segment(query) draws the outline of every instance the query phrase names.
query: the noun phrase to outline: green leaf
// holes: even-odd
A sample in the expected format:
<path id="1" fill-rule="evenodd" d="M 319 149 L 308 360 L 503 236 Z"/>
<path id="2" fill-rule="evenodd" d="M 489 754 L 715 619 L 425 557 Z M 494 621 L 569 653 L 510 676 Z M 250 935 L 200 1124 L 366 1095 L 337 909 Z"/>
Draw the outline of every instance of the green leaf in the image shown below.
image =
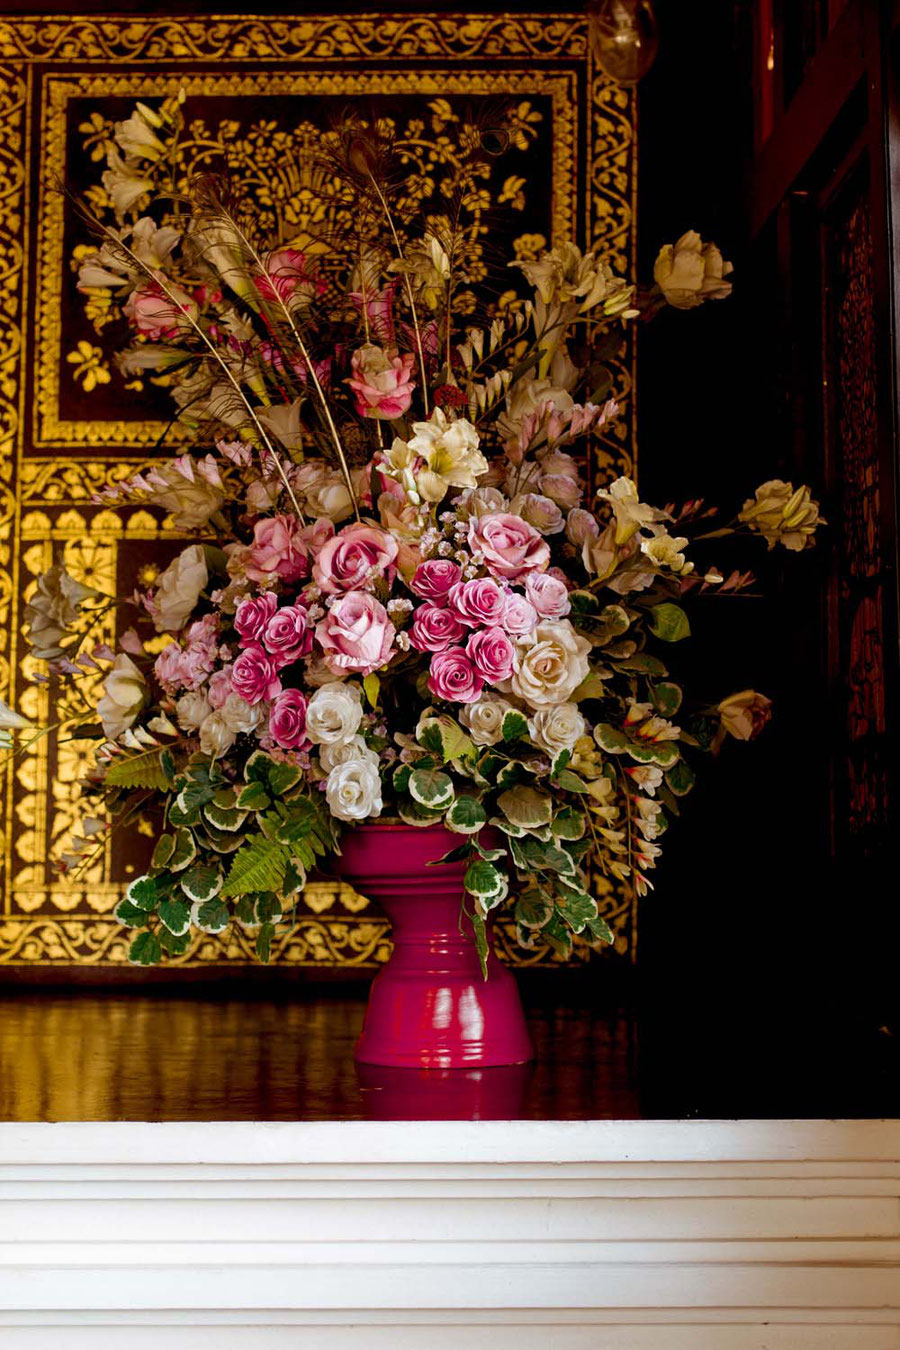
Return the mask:
<path id="1" fill-rule="evenodd" d="M 575 590 L 569 593 L 569 600 L 573 616 L 590 615 L 598 614 L 600 606 L 599 598 L 590 590 Z"/>
<path id="2" fill-rule="evenodd" d="M 125 898 L 142 910 L 149 911 L 155 909 L 161 895 L 161 891 L 156 879 L 145 875 L 137 877 L 131 881 L 125 892 Z"/>
<path id="3" fill-rule="evenodd" d="M 156 870 L 161 870 L 165 868 L 174 854 L 176 845 L 176 839 L 174 835 L 164 833 L 159 838 L 154 848 L 151 860 L 151 867 Z"/>
<path id="4" fill-rule="evenodd" d="M 402 763 L 395 767 L 392 778 L 394 788 L 399 793 L 407 792 L 409 779 L 412 771 L 410 765 Z"/>
<path id="5" fill-rule="evenodd" d="M 567 766 L 572 757 L 572 751 L 568 748 L 563 748 L 553 759 L 551 765 L 551 778 L 556 778 L 559 773 Z"/>
<path id="6" fill-rule="evenodd" d="M 201 807 L 212 801 L 215 794 L 215 787 L 207 781 L 197 781 L 193 778 L 188 780 L 177 794 L 176 801 L 179 808 L 185 815 L 190 816 L 199 811 Z"/>
<path id="7" fill-rule="evenodd" d="M 275 932 L 274 926 L 270 923 L 264 923 L 260 929 L 256 939 L 255 948 L 258 958 L 264 963 L 268 963 L 270 958 L 271 950 L 271 945 Z"/>
<path id="8" fill-rule="evenodd" d="M 181 889 L 191 902 L 200 902 L 209 900 L 219 893 L 223 884 L 223 874 L 218 862 L 197 861 L 181 877 Z"/>
<path id="9" fill-rule="evenodd" d="M 650 687 L 650 695 L 655 711 L 667 719 L 675 715 L 680 707 L 682 700 L 682 691 L 678 685 L 672 682 L 662 681 Z"/>
<path id="10" fill-rule="evenodd" d="M 287 849 L 279 843 L 257 836 L 249 843 L 243 846 L 234 857 L 228 875 L 221 892 L 223 898 L 238 896 L 248 893 L 270 890 L 277 891 L 281 889 L 289 856 Z"/>
<path id="11" fill-rule="evenodd" d="M 643 674 L 654 677 L 664 677 L 668 672 L 663 662 L 656 657 L 644 652 L 639 652 L 627 658 L 617 660 L 618 669 L 627 673 Z"/>
<path id="12" fill-rule="evenodd" d="M 160 961 L 162 953 L 159 939 L 155 934 L 148 932 L 141 932 L 133 940 L 129 948 L 128 959 L 130 963 L 143 966 L 148 966 L 156 964 Z"/>
<path id="13" fill-rule="evenodd" d="M 365 676 L 363 680 L 363 690 L 368 701 L 373 710 L 377 708 L 380 690 L 380 680 L 377 674 L 373 672 Z"/>
<path id="14" fill-rule="evenodd" d="M 569 890 L 563 895 L 557 897 L 557 910 L 575 933 L 581 933 L 588 923 L 597 917 L 597 907 L 596 902 L 589 894 Z"/>
<path id="15" fill-rule="evenodd" d="M 243 787 L 237 797 L 237 806 L 240 810 L 249 811 L 260 811 L 265 810 L 271 805 L 271 800 L 264 784 L 259 781 L 254 781 Z"/>
<path id="16" fill-rule="evenodd" d="M 598 672 L 591 669 L 588 674 L 573 692 L 571 697 L 574 702 L 580 702 L 589 699 L 599 699 L 605 697 L 607 692 L 605 685 L 604 677 Z"/>
<path id="17" fill-rule="evenodd" d="M 430 810 L 413 800 L 404 799 L 398 803 L 398 812 L 404 823 L 418 827 L 429 827 L 441 819 L 442 810 Z"/>
<path id="18" fill-rule="evenodd" d="M 454 798 L 454 788 L 450 776 L 440 771 L 416 769 L 411 773 L 408 786 L 409 792 L 414 801 L 431 810 L 438 810 L 448 805 Z"/>
<path id="19" fill-rule="evenodd" d="M 627 753 L 632 744 L 628 736 L 621 730 L 608 723 L 598 723 L 594 731 L 594 737 L 599 747 L 608 753 L 615 754 Z"/>
<path id="20" fill-rule="evenodd" d="M 272 892 L 265 892 L 257 897 L 256 906 L 256 918 L 261 923 L 265 923 L 282 918 L 283 911 L 281 902 L 278 896 Z"/>
<path id="21" fill-rule="evenodd" d="M 464 757 L 473 758 L 476 752 L 474 743 L 453 718 L 445 713 L 437 716 L 422 718 L 416 730 L 416 738 L 423 747 L 432 753 L 440 756 L 444 763 Z"/>
<path id="22" fill-rule="evenodd" d="M 511 743 L 526 735 L 528 731 L 528 720 L 519 710 L 511 709 L 504 714 L 501 725 L 501 733 L 504 743 Z"/>
<path id="23" fill-rule="evenodd" d="M 451 805 L 445 817 L 444 823 L 450 830 L 463 834 L 475 834 L 485 825 L 487 818 L 485 810 L 480 801 L 468 795 L 460 795 Z"/>
<path id="24" fill-rule="evenodd" d="M 271 797 L 280 797 L 300 780 L 302 772 L 297 765 L 275 760 L 261 751 L 256 751 L 248 760 L 245 766 L 244 774 L 246 783 L 259 782 L 266 789 Z"/>
<path id="25" fill-rule="evenodd" d="M 237 850 L 245 841 L 246 836 L 244 832 L 231 833 L 217 829 L 208 822 L 204 822 L 195 828 L 198 843 L 202 846 L 207 846 L 215 852 L 222 854 L 228 854 Z"/>
<path id="26" fill-rule="evenodd" d="M 125 926 L 132 928 L 143 928 L 149 923 L 150 912 L 134 904 L 129 900 L 123 897 L 114 909 L 114 917 Z"/>
<path id="27" fill-rule="evenodd" d="M 161 923 L 172 933 L 176 936 L 180 936 L 188 932 L 190 925 L 190 907 L 181 899 L 172 899 L 160 902 L 158 913 Z"/>
<path id="28" fill-rule="evenodd" d="M 172 956 L 181 956 L 189 949 L 192 937 L 190 931 L 177 935 L 162 927 L 159 932 L 158 937 L 163 951 Z"/>
<path id="29" fill-rule="evenodd" d="M 170 785 L 170 780 L 163 766 L 158 748 L 152 748 L 131 756 L 118 758 L 112 762 L 106 770 L 105 784 L 129 788 L 141 788 L 165 791 Z"/>
<path id="30" fill-rule="evenodd" d="M 516 921 L 524 927 L 529 929 L 536 930 L 542 928 L 549 920 L 553 911 L 551 903 L 539 891 L 527 891 L 517 899 L 514 912 Z"/>
<path id="31" fill-rule="evenodd" d="M 579 840 L 585 835 L 586 821 L 584 814 L 575 808 L 566 805 L 556 811 L 551 822 L 551 831 L 556 838 L 568 840 Z"/>
<path id="32" fill-rule="evenodd" d="M 498 790 L 510 789 L 521 783 L 526 782 L 533 777 L 533 770 L 519 760 L 511 760 L 504 763 L 497 774 L 496 785 Z"/>
<path id="33" fill-rule="evenodd" d="M 682 640 L 690 635 L 690 627 L 687 616 L 681 607 L 670 602 L 666 602 L 651 607 L 649 630 L 662 641 L 675 642 Z"/>
<path id="34" fill-rule="evenodd" d="M 614 935 L 612 930 L 603 918 L 598 916 L 588 921 L 586 925 L 587 930 L 595 941 L 610 945 L 614 942 Z"/>
<path id="35" fill-rule="evenodd" d="M 193 905 L 191 913 L 193 923 L 203 931 L 209 934 L 216 934 L 227 929 L 230 921 L 229 909 L 222 900 L 218 898 L 213 899 Z"/>
<path id="36" fill-rule="evenodd" d="M 471 921 L 480 965 L 483 979 L 487 981 L 488 975 L 489 944 L 486 921 L 482 915 L 476 913 L 471 916 Z"/>
<path id="37" fill-rule="evenodd" d="M 630 620 L 627 612 L 621 605 L 611 604 L 604 607 L 598 616 L 596 622 L 590 625 L 589 630 L 595 645 L 604 645 L 622 636 L 630 626 Z"/>
<path id="38" fill-rule="evenodd" d="M 191 832 L 185 828 L 178 828 L 175 832 L 175 847 L 167 865 L 170 872 L 179 872 L 183 870 L 193 861 L 197 854 L 197 847 Z"/>
<path id="39" fill-rule="evenodd" d="M 222 808 L 213 801 L 205 805 L 202 812 L 204 819 L 218 830 L 229 832 L 236 832 L 240 829 L 247 817 L 248 811 Z"/>
<path id="40" fill-rule="evenodd" d="M 678 797 L 684 796 L 693 788 L 695 781 L 695 774 L 691 766 L 681 759 L 666 773 L 665 780 L 667 785 L 673 794 Z"/>
<path id="41" fill-rule="evenodd" d="M 506 893 L 507 879 L 493 864 L 482 859 L 477 859 L 470 865 L 465 874 L 463 882 L 465 889 L 471 894 L 488 905 L 493 901 L 502 899 Z"/>
<path id="42" fill-rule="evenodd" d="M 501 794 L 497 800 L 497 805 L 509 821 L 523 829 L 528 829 L 549 823 L 553 813 L 553 800 L 550 794 L 533 788 L 520 785 Z"/>
<path id="43" fill-rule="evenodd" d="M 563 769 L 556 777 L 555 781 L 558 786 L 568 791 L 584 794 L 588 792 L 587 784 L 575 773 L 567 769 Z"/>

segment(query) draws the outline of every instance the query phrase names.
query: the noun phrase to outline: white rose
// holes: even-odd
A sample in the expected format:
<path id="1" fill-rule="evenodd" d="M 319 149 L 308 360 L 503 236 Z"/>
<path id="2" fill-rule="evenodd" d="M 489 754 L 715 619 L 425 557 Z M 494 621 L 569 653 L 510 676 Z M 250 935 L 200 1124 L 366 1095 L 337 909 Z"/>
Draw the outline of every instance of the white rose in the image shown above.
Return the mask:
<path id="1" fill-rule="evenodd" d="M 221 711 L 214 711 L 207 716 L 200 728 L 200 747 L 203 753 L 217 758 L 230 749 L 235 740 L 235 734 L 227 724 Z"/>
<path id="2" fill-rule="evenodd" d="M 453 502 L 458 519 L 464 520 L 507 511 L 508 507 L 507 497 L 496 487 L 488 486 L 482 486 L 466 490 Z"/>
<path id="3" fill-rule="evenodd" d="M 159 577 L 153 600 L 153 619 L 157 632 L 176 632 L 183 628 L 189 619 L 208 580 L 208 571 L 203 546 L 194 544 L 178 555 Z"/>
<path id="4" fill-rule="evenodd" d="M 190 691 L 178 698 L 175 708 L 177 722 L 182 729 L 188 731 L 197 731 L 212 710 L 207 698 L 201 691 Z"/>
<path id="5" fill-rule="evenodd" d="M 226 698 L 219 710 L 220 716 L 229 730 L 236 734 L 248 734 L 256 730 L 264 718 L 265 706 L 262 702 L 252 705 L 236 692 L 232 692 Z"/>
<path id="6" fill-rule="evenodd" d="M 357 734 L 347 741 L 328 744 L 321 746 L 318 756 L 320 765 L 323 771 L 327 773 L 339 765 L 354 760 L 368 760 L 377 764 L 378 756 L 367 746 L 363 737 Z"/>
<path id="7" fill-rule="evenodd" d="M 539 709 L 529 721 L 529 733 L 533 742 L 553 758 L 564 750 L 573 750 L 575 743 L 586 733 L 586 723 L 576 704 L 569 702 Z"/>
<path id="8" fill-rule="evenodd" d="M 539 622 L 529 643 L 520 643 L 516 648 L 515 671 L 507 687 L 533 707 L 565 703 L 589 672 L 588 654 L 591 649 L 590 641 L 578 635 L 568 620 Z"/>
<path id="9" fill-rule="evenodd" d="M 459 719 L 466 728 L 475 743 L 482 746 L 496 744 L 501 738 L 501 730 L 504 714 L 514 706 L 504 699 L 494 694 L 484 694 L 480 699 L 463 707 L 459 713 Z"/>
<path id="10" fill-rule="evenodd" d="M 327 777 L 325 795 L 332 815 L 341 820 L 350 822 L 359 821 L 380 814 L 382 809 L 381 782 L 377 764 L 370 760 L 352 759 L 333 768 Z"/>
<path id="11" fill-rule="evenodd" d="M 305 490 L 305 505 L 312 516 L 316 518 L 327 517 L 337 524 L 353 514 L 353 502 L 341 473 L 335 472 Z"/>
<path id="12" fill-rule="evenodd" d="M 313 744 L 324 745 L 348 741 L 357 733 L 363 714 L 361 696 L 358 686 L 332 680 L 318 688 L 309 701 L 306 718 L 306 735 Z"/>
<path id="13" fill-rule="evenodd" d="M 675 245 L 666 245 L 660 250 L 654 266 L 654 279 L 667 302 L 674 307 L 684 309 L 696 307 L 708 299 L 726 298 L 732 290 L 732 283 L 724 279 L 733 271 L 732 264 L 723 260 L 721 253 L 714 243 L 704 244 L 697 231 L 688 231 L 678 239 Z"/>
<path id="14" fill-rule="evenodd" d="M 128 655 L 123 653 L 117 656 L 113 667 L 104 680 L 104 696 L 96 706 L 105 734 L 110 740 L 114 740 L 133 724 L 147 697 L 147 684 L 141 672 Z"/>

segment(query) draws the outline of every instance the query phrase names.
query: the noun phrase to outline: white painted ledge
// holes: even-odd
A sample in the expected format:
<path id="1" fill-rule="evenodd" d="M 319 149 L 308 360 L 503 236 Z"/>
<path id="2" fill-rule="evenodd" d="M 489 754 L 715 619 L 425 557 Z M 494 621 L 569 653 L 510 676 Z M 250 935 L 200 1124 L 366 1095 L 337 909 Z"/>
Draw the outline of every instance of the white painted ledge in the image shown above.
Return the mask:
<path id="1" fill-rule="evenodd" d="M 4 1350 L 158 1350 L 446 1350 L 891 1350 L 900 1350 L 900 1121 L 626 1122 L 241 1124 L 0 1124 L 0 1344 Z"/>

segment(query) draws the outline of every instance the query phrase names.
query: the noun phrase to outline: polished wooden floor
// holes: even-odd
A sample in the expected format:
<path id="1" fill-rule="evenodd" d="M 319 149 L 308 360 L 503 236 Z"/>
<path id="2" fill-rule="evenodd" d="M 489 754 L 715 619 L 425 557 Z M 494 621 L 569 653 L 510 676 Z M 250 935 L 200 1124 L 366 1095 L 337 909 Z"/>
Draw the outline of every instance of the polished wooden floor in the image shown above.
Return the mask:
<path id="1" fill-rule="evenodd" d="M 624 1015 L 532 1002 L 529 1018 L 537 1053 L 537 1064 L 483 1072 L 425 1073 L 356 1067 L 352 1055 L 365 1007 L 364 995 L 243 996 L 232 991 L 212 993 L 60 992 L 21 990 L 0 995 L 0 1121 L 121 1120 L 304 1120 L 442 1118 L 508 1118 L 553 1119 L 634 1118 L 639 1114 L 634 1023 Z"/>

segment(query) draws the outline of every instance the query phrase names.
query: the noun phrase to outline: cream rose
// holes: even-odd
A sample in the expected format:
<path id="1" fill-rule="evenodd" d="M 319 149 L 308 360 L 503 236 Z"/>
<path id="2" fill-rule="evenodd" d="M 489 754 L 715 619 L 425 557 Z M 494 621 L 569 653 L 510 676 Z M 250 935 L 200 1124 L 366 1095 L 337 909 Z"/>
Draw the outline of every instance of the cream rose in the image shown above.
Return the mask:
<path id="1" fill-rule="evenodd" d="M 503 718 L 506 712 L 512 709 L 513 705 L 501 697 L 489 693 L 483 695 L 475 702 L 463 706 L 459 712 L 459 719 L 465 727 L 476 744 L 482 746 L 497 744 L 502 735 L 501 729 Z"/>
<path id="2" fill-rule="evenodd" d="M 152 616 L 157 632 L 177 632 L 185 626 L 195 607 L 201 593 L 208 582 L 208 570 L 203 546 L 194 544 L 190 546 L 175 558 L 160 576 L 152 600 Z"/>
<path id="3" fill-rule="evenodd" d="M 311 515 L 317 518 L 325 517 L 338 524 L 353 514 L 353 502 L 346 484 L 341 474 L 335 471 L 307 489 L 304 496 L 305 505 Z"/>
<path id="4" fill-rule="evenodd" d="M 565 620 L 538 623 L 531 641 L 517 645 L 514 674 L 506 687 L 534 708 L 565 703 L 589 672 L 588 654 L 591 649 L 590 641 L 578 635 L 569 621 Z"/>
<path id="5" fill-rule="evenodd" d="M 147 697 L 147 685 L 142 673 L 128 655 L 123 653 L 119 655 L 104 682 L 104 696 L 97 705 L 97 712 L 103 726 L 104 734 L 113 741 L 133 724 Z"/>
<path id="6" fill-rule="evenodd" d="M 381 782 L 377 764 L 371 760 L 353 759 L 336 766 L 330 771 L 326 782 L 325 795 L 332 815 L 343 821 L 352 822 L 379 815 L 382 809 Z"/>
<path id="7" fill-rule="evenodd" d="M 361 735 L 357 734 L 347 741 L 331 743 L 320 746 L 318 754 L 320 766 L 324 772 L 328 773 L 337 766 L 355 760 L 367 760 L 377 764 L 378 756 L 369 748 Z"/>
<path id="8" fill-rule="evenodd" d="M 235 734 L 248 734 L 256 730 L 264 719 L 265 705 L 261 703 L 251 705 L 239 693 L 233 692 L 227 695 L 223 704 L 218 710 L 226 726 Z"/>
<path id="9" fill-rule="evenodd" d="M 660 250 L 654 266 L 654 279 L 668 304 L 677 308 L 686 309 L 698 306 L 708 299 L 726 298 L 731 292 L 733 284 L 725 279 L 733 270 L 732 264 L 723 260 L 720 250 L 714 243 L 704 243 L 697 231 L 688 231 L 673 245 L 666 245 Z"/>
<path id="10" fill-rule="evenodd" d="M 227 724 L 221 711 L 214 711 L 209 714 L 200 728 L 199 737 L 202 752 L 215 758 L 219 757 L 232 747 L 236 738 L 235 734 Z"/>
<path id="11" fill-rule="evenodd" d="M 306 713 L 306 733 L 309 740 L 316 745 L 330 745 L 350 741 L 357 732 L 363 715 L 361 697 L 358 687 L 338 681 L 331 681 L 317 689 L 310 699 Z"/>
<path id="12" fill-rule="evenodd" d="M 529 733 L 533 742 L 552 758 L 564 750 L 572 751 L 576 743 L 586 733 L 586 723 L 576 704 L 567 702 L 545 708 L 539 709 L 529 721 Z"/>
<path id="13" fill-rule="evenodd" d="M 190 479 L 180 469 L 177 462 L 169 462 L 152 469 L 147 479 L 151 486 L 149 501 L 172 514 L 175 529 L 186 531 L 198 529 L 205 525 L 213 514 L 221 508 L 225 500 L 224 491 L 197 472 Z"/>
<path id="14" fill-rule="evenodd" d="M 196 732 L 212 710 L 211 706 L 205 694 L 198 690 L 186 692 L 175 703 L 176 720 L 182 729 L 191 732 Z"/>

